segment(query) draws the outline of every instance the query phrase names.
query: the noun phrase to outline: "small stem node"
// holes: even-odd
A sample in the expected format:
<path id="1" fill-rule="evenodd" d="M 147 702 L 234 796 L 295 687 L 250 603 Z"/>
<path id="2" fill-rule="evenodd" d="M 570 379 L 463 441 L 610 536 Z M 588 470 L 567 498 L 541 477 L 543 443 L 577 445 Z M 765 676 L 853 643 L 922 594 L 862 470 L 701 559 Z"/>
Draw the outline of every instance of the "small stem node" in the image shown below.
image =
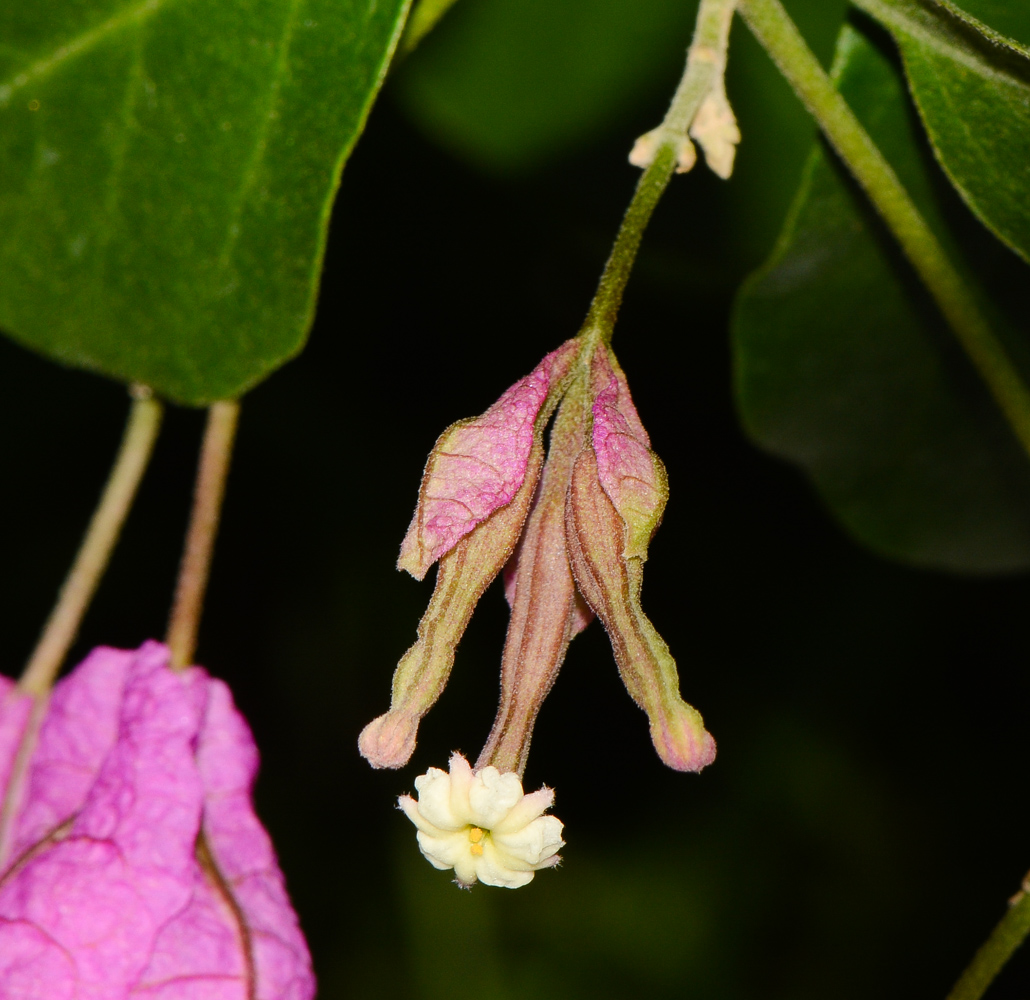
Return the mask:
<path id="1" fill-rule="evenodd" d="M 704 100 L 720 82 L 724 70 L 730 25 L 737 0 L 701 0 L 684 73 L 661 125 L 638 140 L 630 161 L 645 168 L 623 220 L 581 332 L 588 347 L 598 343 L 610 344 L 619 308 L 646 227 L 675 170 L 686 172 L 693 164 L 695 154 L 688 132 Z"/>

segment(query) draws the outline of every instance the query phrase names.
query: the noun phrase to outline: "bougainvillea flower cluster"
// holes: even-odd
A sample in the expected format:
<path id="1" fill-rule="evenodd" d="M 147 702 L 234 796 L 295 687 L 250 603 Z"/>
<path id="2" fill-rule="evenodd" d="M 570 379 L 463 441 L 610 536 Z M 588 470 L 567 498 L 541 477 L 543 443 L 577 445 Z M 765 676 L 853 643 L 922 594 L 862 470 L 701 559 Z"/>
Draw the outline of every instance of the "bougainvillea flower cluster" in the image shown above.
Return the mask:
<path id="1" fill-rule="evenodd" d="M 195 667 L 177 673 L 169 669 L 167 647 L 151 641 L 134 652 L 98 647 L 43 700 L 33 699 L 0 677 L 0 996 L 40 1000 L 147 998 L 153 1000 L 310 1000 L 315 988 L 307 948 L 288 898 L 269 837 L 254 814 L 250 793 L 259 760 L 253 740 L 225 685 Z"/>
<path id="2" fill-rule="evenodd" d="M 501 667 L 501 698 L 494 724 L 472 773 L 476 781 L 494 769 L 501 776 L 523 774 L 535 720 L 564 660 L 569 641 L 597 616 L 607 630 L 623 681 L 632 697 L 649 716 L 652 740 L 663 762 L 680 771 L 699 771 L 714 759 L 715 745 L 698 712 L 681 698 L 675 660 L 640 606 L 643 564 L 668 497 L 667 477 L 635 409 L 625 377 L 609 347 L 586 335 L 566 342 L 500 397 L 483 415 L 451 425 L 438 440 L 425 469 L 416 512 L 402 546 L 398 567 L 420 579 L 439 561 L 435 589 L 414 644 L 396 667 L 390 710 L 365 727 L 359 739 L 360 750 L 374 767 L 401 767 L 414 751 L 419 721 L 441 694 L 453 664 L 455 649 L 483 592 L 503 569 L 511 614 Z M 435 822 L 408 798 L 400 804 L 418 827 L 422 852 L 439 868 L 449 859 L 463 884 L 472 872 L 482 879 L 483 862 L 472 863 L 463 837 L 483 826 L 459 809 L 445 838 L 429 829 Z M 424 794 L 444 779 L 435 768 L 415 783 Z M 542 436 L 553 415 L 546 460 Z"/>
<path id="3" fill-rule="evenodd" d="M 436 586 L 413 647 L 402 657 L 394 676 L 391 710 L 368 725 L 358 741 L 362 754 L 376 767 L 401 767 L 413 753 L 419 721 L 441 693 L 453 663 L 455 650 L 477 601 L 503 568 L 511 615 L 501 669 L 501 699 L 495 723 L 477 765 L 522 774 L 537 713 L 558 672 L 571 639 L 597 615 L 608 632 L 620 673 L 632 697 L 648 713 L 653 743 L 664 762 L 677 770 L 698 771 L 715 759 L 715 745 L 698 712 L 681 699 L 675 660 L 640 606 L 643 563 L 668 498 L 667 476 L 635 409 L 624 374 L 609 348 L 577 337 L 545 357 L 533 372 L 510 388 L 482 416 L 454 424 L 439 438 L 426 466 L 416 511 L 397 564 L 420 579 L 439 560 Z M 546 462 L 542 460 L 544 427 L 554 414 Z"/>

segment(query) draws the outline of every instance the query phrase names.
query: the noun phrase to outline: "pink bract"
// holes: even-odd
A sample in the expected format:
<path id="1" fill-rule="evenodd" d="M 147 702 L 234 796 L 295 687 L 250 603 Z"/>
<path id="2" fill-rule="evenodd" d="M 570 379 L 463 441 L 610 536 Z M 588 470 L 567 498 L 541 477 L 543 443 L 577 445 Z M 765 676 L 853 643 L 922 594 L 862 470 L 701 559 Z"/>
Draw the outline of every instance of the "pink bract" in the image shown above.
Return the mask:
<path id="1" fill-rule="evenodd" d="M 178 674 L 168 669 L 168 650 L 150 641 L 134 652 L 99 647 L 55 688 L 42 714 L 7 679 L 0 679 L 0 788 L 6 804 L 0 838 L 0 996 L 33 1000 L 150 998 L 159 1000 L 309 1000 L 315 991 L 309 956 L 268 837 L 253 812 L 250 794 L 259 759 L 249 729 L 234 707 L 227 687 L 196 666 Z"/>
<path id="2" fill-rule="evenodd" d="M 650 448 L 650 441 L 633 403 L 627 381 L 621 370 L 612 367 L 605 351 L 598 351 L 594 358 L 592 372 L 595 388 L 595 396 L 592 408 L 593 419 L 592 442 L 597 461 L 597 475 L 604 491 L 631 530 L 645 527 L 648 540 L 668 496 L 661 467 Z"/>
<path id="3" fill-rule="evenodd" d="M 398 566 L 421 580 L 430 566 L 500 507 L 509 504 L 524 481 L 537 428 L 537 418 L 553 385 L 563 377 L 580 345 L 573 340 L 547 355 L 531 373 L 514 384 L 481 416 L 454 424 L 440 436 L 426 465 L 416 511 L 402 544 Z"/>

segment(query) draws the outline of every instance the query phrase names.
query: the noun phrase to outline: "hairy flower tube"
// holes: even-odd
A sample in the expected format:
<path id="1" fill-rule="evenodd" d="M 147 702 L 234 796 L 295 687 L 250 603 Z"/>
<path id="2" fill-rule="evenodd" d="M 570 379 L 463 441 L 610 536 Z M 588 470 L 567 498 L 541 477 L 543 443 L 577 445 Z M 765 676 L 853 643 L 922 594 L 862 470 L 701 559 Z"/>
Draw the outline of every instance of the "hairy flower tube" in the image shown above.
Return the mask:
<path id="1" fill-rule="evenodd" d="M 259 760 L 252 738 L 225 685 L 197 667 L 173 673 L 167 647 L 150 641 L 134 652 L 98 647 L 41 702 L 30 697 L 5 678 L 0 683 L 0 996 L 33 1000 L 152 998 L 156 1000 L 310 1000 L 315 989 L 309 956 L 268 836 L 253 812 L 250 793 Z"/>
<path id="2" fill-rule="evenodd" d="M 448 773 L 434 767 L 414 781 L 419 800 L 404 795 L 397 800 L 400 807 L 417 828 L 417 838 L 421 852 L 436 869 L 454 869 L 457 883 L 467 888 L 478 880 L 488 885 L 515 888 L 529 883 L 537 870 L 558 864 L 563 824 L 555 817 L 544 814 L 554 801 L 553 791 L 546 788 L 525 795 L 518 776 L 487 766 L 474 772 L 463 755 L 453 754 Z"/>
<path id="3" fill-rule="evenodd" d="M 715 758 L 715 744 L 697 711 L 681 699 L 675 660 L 640 606 L 643 563 L 668 497 L 667 477 L 636 411 L 625 377 L 609 348 L 586 336 L 562 344 L 480 417 L 453 425 L 440 437 L 426 465 L 418 505 L 397 565 L 420 579 L 439 560 L 435 589 L 414 644 L 396 667 L 390 710 L 366 726 L 359 739 L 360 750 L 374 767 L 401 767 L 414 751 L 419 721 L 440 695 L 450 673 L 457 645 L 481 595 L 503 568 L 511 615 L 502 659 L 500 705 L 491 731 L 471 775 L 523 775 L 536 717 L 562 665 L 570 640 L 598 616 L 608 633 L 620 674 L 631 696 L 648 715 L 652 740 L 662 761 L 680 771 L 699 771 Z M 428 830 L 434 820 L 408 799 L 403 809 L 418 827 L 421 850 L 437 867 L 454 867 L 460 883 L 473 871 L 465 843 L 454 831 L 479 827 L 473 819 L 438 827 L 448 838 Z M 443 772 L 433 769 L 415 782 L 421 793 L 441 781 Z M 543 460 L 543 431 L 553 414 L 547 457 Z"/>

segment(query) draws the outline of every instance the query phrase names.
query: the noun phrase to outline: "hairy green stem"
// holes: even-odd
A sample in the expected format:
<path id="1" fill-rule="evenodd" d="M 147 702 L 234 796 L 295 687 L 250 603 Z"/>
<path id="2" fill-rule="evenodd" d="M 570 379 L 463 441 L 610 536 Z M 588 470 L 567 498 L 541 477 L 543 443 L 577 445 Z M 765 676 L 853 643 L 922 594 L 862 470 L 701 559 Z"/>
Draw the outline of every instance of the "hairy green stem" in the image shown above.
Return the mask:
<path id="1" fill-rule="evenodd" d="M 107 566 L 151 455 L 161 421 L 163 407 L 146 388 L 134 388 L 132 405 L 121 445 L 104 490 L 72 567 L 62 587 L 56 604 L 45 626 L 39 641 L 19 681 L 20 690 L 39 697 L 50 689 L 73 642 L 85 613 Z"/>
<path id="2" fill-rule="evenodd" d="M 676 168 L 680 144 L 687 140 L 687 134 L 700 106 L 721 73 L 724 62 L 717 55 L 724 53 L 729 24 L 737 0 L 701 0 L 684 73 L 661 125 L 647 136 L 654 142 L 653 156 L 640 179 L 619 230 L 583 327 L 583 334 L 607 344 L 611 341 L 619 308 L 646 227 Z"/>
<path id="3" fill-rule="evenodd" d="M 671 140 L 685 138 L 701 103 L 725 68 L 725 59 L 730 23 L 738 0 L 702 0 L 698 12 L 694 33 L 688 53 L 687 67 L 660 128 L 670 133 Z"/>
<path id="4" fill-rule="evenodd" d="M 948 996 L 947 1000 L 979 1000 L 1006 963 L 1030 932 L 1030 895 L 1027 891 L 1028 876 L 1023 889 L 1013 900 L 1007 913 L 997 925 L 985 943 L 979 948 L 970 964 L 963 973 Z"/>
<path id="5" fill-rule="evenodd" d="M 610 343 L 622 298 L 646 227 L 657 204 L 671 179 L 676 161 L 676 154 L 672 144 L 665 144 L 659 150 L 655 158 L 642 175 L 620 227 L 584 324 L 583 331 L 587 338 L 595 338 L 606 344 Z"/>
<path id="6" fill-rule="evenodd" d="M 850 109 L 778 0 L 739 0 L 739 12 L 819 125 L 827 139 L 871 201 L 925 285 L 1024 448 L 1030 454 L 1030 392 L 960 276 L 886 159 Z"/>
<path id="7" fill-rule="evenodd" d="M 235 401 L 219 401 L 210 406 L 199 462 L 192 509 L 166 639 L 171 655 L 171 664 L 174 669 L 183 669 L 190 665 L 195 651 L 204 597 L 209 577 L 214 543 L 217 532 L 239 413 L 239 403 Z"/>

